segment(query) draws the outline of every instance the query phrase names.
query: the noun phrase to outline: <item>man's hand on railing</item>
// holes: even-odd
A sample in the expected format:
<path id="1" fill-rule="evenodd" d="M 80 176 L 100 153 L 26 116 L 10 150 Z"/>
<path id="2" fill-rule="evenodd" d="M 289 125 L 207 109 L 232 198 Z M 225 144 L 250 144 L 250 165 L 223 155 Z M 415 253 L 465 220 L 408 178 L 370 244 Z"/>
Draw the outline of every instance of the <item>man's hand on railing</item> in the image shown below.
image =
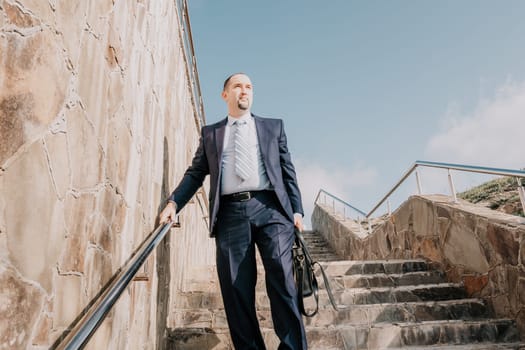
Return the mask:
<path id="1" fill-rule="evenodd" d="M 159 222 L 161 225 L 167 223 L 171 221 L 175 227 L 176 223 L 176 214 L 177 206 L 175 202 L 171 201 L 169 201 L 165 207 L 161 212 L 159 215 Z"/>

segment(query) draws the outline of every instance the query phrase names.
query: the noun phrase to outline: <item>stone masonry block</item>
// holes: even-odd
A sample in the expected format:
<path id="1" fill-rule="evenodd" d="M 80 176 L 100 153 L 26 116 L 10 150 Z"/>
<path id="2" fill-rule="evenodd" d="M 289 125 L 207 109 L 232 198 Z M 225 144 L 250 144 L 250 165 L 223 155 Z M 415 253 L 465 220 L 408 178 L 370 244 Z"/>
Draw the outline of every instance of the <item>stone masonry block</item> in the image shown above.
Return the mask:
<path id="1" fill-rule="evenodd" d="M 26 281 L 13 268 L 2 263 L 0 266 L 0 349 L 24 349 L 28 344 L 29 339 L 26 335 L 31 334 L 32 329 L 36 322 L 42 306 L 44 295 L 43 290 L 35 285 Z"/>
<path id="2" fill-rule="evenodd" d="M 520 262 L 522 266 L 525 266 L 525 232 L 521 231 L 520 234 Z"/>
<path id="3" fill-rule="evenodd" d="M 88 246 L 84 263 L 84 268 L 86 279 L 85 289 L 87 294 L 88 300 L 90 300 L 105 287 L 113 275 L 113 263 L 109 254 L 101 249 L 94 246 Z"/>
<path id="4" fill-rule="evenodd" d="M 58 268 L 61 273 L 84 273 L 84 261 L 87 242 L 83 236 L 76 234 L 70 234 L 65 237 L 65 245 L 60 257 L 58 264 Z"/>
<path id="5" fill-rule="evenodd" d="M 93 193 L 85 193 L 75 196 L 68 194 L 65 199 L 64 209 L 66 225 L 68 234 L 65 238 L 65 248 L 62 252 L 59 264 L 59 269 L 62 273 L 71 272 L 84 272 L 84 258 L 88 241 L 88 226 L 90 223 L 90 217 L 96 209 L 96 195 Z"/>
<path id="6" fill-rule="evenodd" d="M 490 243 L 498 257 L 503 263 L 512 265 L 516 266 L 518 262 L 519 250 L 519 241 L 516 239 L 514 231 L 500 225 L 492 223 L 489 223 L 487 227 L 487 237 Z"/>
<path id="7" fill-rule="evenodd" d="M 87 22 L 94 32 L 95 36 L 100 36 L 107 31 L 107 27 L 106 29 L 109 14 L 113 7 L 113 0 L 102 0 L 100 1 L 89 2 L 87 10 Z"/>
<path id="8" fill-rule="evenodd" d="M 31 342 L 32 346 L 39 346 L 43 347 L 47 346 L 50 342 L 51 331 L 53 326 L 53 319 L 46 313 L 40 314 L 40 318 L 35 328 L 34 336 Z"/>
<path id="9" fill-rule="evenodd" d="M 413 250 L 416 254 L 416 256 L 420 256 L 424 257 L 429 260 L 438 262 L 443 260 L 442 251 L 440 245 L 439 239 L 436 237 L 418 237 L 413 244 Z"/>
<path id="10" fill-rule="evenodd" d="M 508 296 L 510 305 L 512 310 L 516 310 L 520 308 L 519 301 L 519 292 L 518 288 L 520 275 L 520 268 L 513 266 L 506 266 L 507 274 L 507 279 L 506 292 Z M 522 276 L 525 276 L 522 272 Z"/>
<path id="11" fill-rule="evenodd" d="M 445 257 L 449 260 L 451 265 L 460 265 L 465 267 L 472 272 L 485 273 L 488 271 L 488 263 L 480 242 L 474 231 L 472 230 L 472 226 L 465 225 L 461 219 L 461 215 L 458 217 L 455 216 L 451 225 L 448 237 L 443 246 Z"/>
<path id="12" fill-rule="evenodd" d="M 48 2 L 41 1 L 37 0 L 21 0 L 17 1 L 21 6 L 22 11 L 30 10 L 38 20 L 43 22 L 47 24 L 52 24 L 54 21 L 54 14 L 51 7 Z"/>
<path id="13" fill-rule="evenodd" d="M 0 62 L 0 74 L 3 78 L 5 89 L 0 90 L 0 164 L 7 160 L 23 145 L 39 138 L 49 125 L 57 116 L 63 103 L 70 73 L 66 70 L 64 61 L 60 54 L 61 50 L 55 45 L 51 31 L 45 29 L 28 36 L 23 36 L 16 34 L 7 34 L 0 37 Z"/>
<path id="14" fill-rule="evenodd" d="M 90 243 L 95 245 L 99 247 L 105 251 L 109 253 L 113 253 L 114 244 L 113 243 L 113 238 L 110 230 L 110 226 L 101 214 L 97 212 L 89 217 L 87 224 L 87 236 Z"/>
<path id="15" fill-rule="evenodd" d="M 65 133 L 59 133 L 55 134 L 52 134 L 45 137 L 45 145 L 50 164 L 50 171 L 53 183 L 57 191 L 57 195 L 61 200 L 66 196 L 66 192 L 70 189 L 71 183 L 71 172 L 68 153 L 67 139 Z"/>
<path id="16" fill-rule="evenodd" d="M 67 142 L 69 146 L 69 153 L 71 158 L 72 188 L 79 190 L 93 188 L 102 182 L 104 167 L 102 166 L 103 155 L 102 148 L 96 135 L 92 124 L 86 118 L 84 113 L 80 107 L 77 106 L 67 112 L 68 124 Z"/>
<path id="17" fill-rule="evenodd" d="M 451 222 L 451 218 L 442 217 L 438 217 L 437 220 L 437 228 L 438 232 L 437 233 L 441 242 L 442 242 L 446 241 L 449 231 Z"/>
<path id="18" fill-rule="evenodd" d="M 130 131 L 121 118 L 111 120 L 108 129 L 108 149 L 106 163 L 106 176 L 115 184 L 118 191 L 122 193 L 126 187 L 128 178 L 131 174 L 129 167 L 130 165 L 130 152 L 132 151 L 134 142 Z"/>
<path id="19" fill-rule="evenodd" d="M 85 21 L 86 15 L 86 10 L 88 2 L 80 0 L 57 0 L 55 7 L 56 28 L 61 34 L 60 36 L 69 59 L 72 64 L 74 69 L 78 69 L 78 63 L 81 45 L 82 36 L 85 34 L 85 30 L 83 26 L 79 25 L 79 21 Z"/>
<path id="20" fill-rule="evenodd" d="M 393 325 L 391 326 L 383 326 L 371 327 L 369 332 L 368 341 L 368 345 L 370 349 L 384 349 L 390 347 L 402 347 L 401 339 L 400 335 L 401 331 L 397 326 Z"/>
<path id="21" fill-rule="evenodd" d="M 109 74 L 108 65 L 106 59 L 107 45 L 104 38 L 96 38 L 91 35 L 84 35 L 80 49 L 78 81 L 78 96 L 82 104 L 83 111 L 92 125 L 92 130 L 95 137 L 101 140 L 106 140 L 107 124 L 111 117 L 108 113 L 109 78 Z"/>
<path id="22" fill-rule="evenodd" d="M 465 287 L 467 294 L 474 297 L 478 296 L 478 298 L 488 283 L 488 277 L 487 273 L 482 275 L 467 275 L 462 278 L 463 283 Z"/>
<path id="23" fill-rule="evenodd" d="M 8 22 L 12 25 L 19 28 L 29 28 L 40 25 L 40 21 L 35 17 L 30 14 L 22 7 L 18 4 L 10 4 L 9 2 L 3 1 L 0 5 L 3 5 L 6 17 Z"/>
<path id="24" fill-rule="evenodd" d="M 174 312 L 171 316 L 174 320 L 174 324 L 178 327 L 199 328 L 212 328 L 212 312 L 208 310 L 187 310 L 185 311 L 178 311 Z"/>
<path id="25" fill-rule="evenodd" d="M 85 302 L 86 298 L 82 290 L 82 277 L 77 275 L 61 275 L 55 274 L 54 279 L 53 313 L 53 327 L 63 329 L 69 327 L 82 310 L 82 306 Z"/>
<path id="26" fill-rule="evenodd" d="M 410 222 L 409 218 L 411 217 L 412 213 L 411 204 L 410 206 L 411 201 L 404 205 L 400 206 L 393 214 L 393 220 L 395 227 L 398 232 L 404 231 L 409 229 Z"/>
<path id="27" fill-rule="evenodd" d="M 434 211 L 434 207 L 432 202 L 424 200 L 413 201 L 412 209 L 414 217 L 413 225 L 413 229 L 417 237 L 418 236 L 431 236 L 437 234 L 437 222 L 436 217 Z"/>
<path id="28" fill-rule="evenodd" d="M 63 206 L 58 200 L 50 178 L 47 160 L 41 143 L 35 143 L 28 150 L 27 155 L 12 163 L 3 176 L 6 185 L 2 192 L 6 205 L 5 211 L 7 246 L 12 263 L 24 277 L 36 281 L 49 292 L 51 288 L 51 271 L 58 258 L 63 243 L 64 229 Z"/>

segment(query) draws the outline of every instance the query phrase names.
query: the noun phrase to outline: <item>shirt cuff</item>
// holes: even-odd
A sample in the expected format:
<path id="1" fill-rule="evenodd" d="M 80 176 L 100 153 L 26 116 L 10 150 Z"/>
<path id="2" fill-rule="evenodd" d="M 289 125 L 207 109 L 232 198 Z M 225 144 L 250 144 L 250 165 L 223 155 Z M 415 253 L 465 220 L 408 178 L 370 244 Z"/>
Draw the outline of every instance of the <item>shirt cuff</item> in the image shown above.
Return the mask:
<path id="1" fill-rule="evenodd" d="M 303 217 L 304 216 L 300 213 L 295 213 L 293 215 L 295 220 L 296 219 L 302 219 Z"/>

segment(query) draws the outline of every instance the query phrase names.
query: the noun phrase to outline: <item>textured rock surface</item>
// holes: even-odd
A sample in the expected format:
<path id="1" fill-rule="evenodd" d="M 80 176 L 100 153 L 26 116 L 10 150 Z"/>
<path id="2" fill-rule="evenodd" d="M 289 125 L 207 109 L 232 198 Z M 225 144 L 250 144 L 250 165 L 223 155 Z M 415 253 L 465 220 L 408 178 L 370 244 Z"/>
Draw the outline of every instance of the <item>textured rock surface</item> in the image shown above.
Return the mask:
<path id="1" fill-rule="evenodd" d="M 525 218 L 509 215 L 465 202 L 451 203 L 447 196 L 413 196 L 393 213 L 391 217 L 374 221 L 374 230 L 367 236 L 355 230 L 355 223 L 333 214 L 331 208 L 322 205 L 315 208 L 312 219 L 314 229 L 323 233 L 336 251 L 345 258 L 355 260 L 406 258 L 414 258 L 423 257 L 441 266 L 446 272 L 449 281 L 463 283 L 469 295 L 485 299 L 498 317 L 507 317 L 516 320 L 521 333 L 525 335 L 525 252 L 524 248 L 525 234 Z"/>
<path id="2" fill-rule="evenodd" d="M 189 163 L 198 141 L 200 122 L 194 113 L 181 38 L 176 1 L 72 0 L 0 0 L 0 301 L 0 349 L 49 348 L 107 283 L 154 227 L 157 214 L 165 198 Z M 170 290 L 184 290 L 187 275 L 182 266 L 213 263 L 213 252 L 204 217 L 207 210 L 205 196 L 198 195 L 182 214 L 183 229 L 175 229 L 160 251 L 148 260 L 140 273 L 145 281 L 133 282 L 99 330 L 89 346 L 96 349 L 153 348 L 163 337 L 168 318 L 165 311 L 157 311 L 157 304 L 166 309 L 170 307 Z"/>

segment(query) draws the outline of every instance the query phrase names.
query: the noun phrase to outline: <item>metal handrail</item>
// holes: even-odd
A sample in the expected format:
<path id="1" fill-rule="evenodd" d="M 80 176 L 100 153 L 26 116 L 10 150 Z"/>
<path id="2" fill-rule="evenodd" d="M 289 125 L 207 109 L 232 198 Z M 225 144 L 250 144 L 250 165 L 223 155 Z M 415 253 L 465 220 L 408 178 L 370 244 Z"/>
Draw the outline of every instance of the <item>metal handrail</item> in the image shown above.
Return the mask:
<path id="1" fill-rule="evenodd" d="M 186 71 L 190 85 L 191 97 L 196 118 L 199 128 L 206 124 L 203 100 L 197 67 L 197 63 L 189 17 L 187 0 L 177 0 L 177 6 L 180 23 L 180 37 L 184 54 L 184 58 L 186 62 Z"/>
<path id="2" fill-rule="evenodd" d="M 380 200 L 366 216 L 368 219 L 387 199 L 408 177 L 419 166 L 445 169 L 449 170 L 456 170 L 486 174 L 506 176 L 511 176 L 519 178 L 525 177 L 525 171 L 499 168 L 494 168 L 488 167 L 467 165 L 447 163 L 416 160 L 412 166 L 409 169 L 384 197 Z M 455 192 L 451 177 L 449 172 L 449 179 L 452 193 L 455 199 Z M 525 205 L 523 196 L 521 195 L 522 189 L 520 191 L 520 197 L 524 211 L 525 211 Z"/>
<path id="3" fill-rule="evenodd" d="M 455 189 L 450 170 L 455 170 L 494 175 L 516 177 L 518 184 L 518 192 L 523 210 L 525 213 L 525 190 L 523 186 L 525 184 L 521 182 L 520 178 L 525 178 L 525 170 L 518 170 L 478 166 L 426 161 L 417 160 L 405 173 L 401 178 L 387 193 L 367 214 L 344 201 L 322 189 L 320 189 L 314 202 L 316 205 L 321 194 L 324 194 L 339 202 L 345 206 L 357 212 L 362 215 L 367 219 L 382 205 L 403 182 L 419 167 L 426 167 L 447 169 L 449 173 L 448 176 L 451 192 L 455 202 L 457 201 Z M 416 170 L 416 179 L 419 193 L 421 194 L 421 187 L 418 173 Z"/>
<path id="4" fill-rule="evenodd" d="M 364 216 L 366 216 L 365 212 L 355 207 L 341 199 L 323 189 L 320 189 L 318 193 L 314 202 L 315 203 L 317 203 L 322 193 L 323 194 L 329 196 L 333 201 L 337 201 L 347 207 L 351 209 Z M 344 215 L 346 219 L 346 212 Z"/>
<path id="5" fill-rule="evenodd" d="M 74 350 L 82 348 L 89 340 L 100 325 L 121 295 L 155 247 L 159 244 L 169 231 L 171 227 L 180 227 L 177 215 L 176 223 L 171 222 L 158 226 L 156 230 L 149 235 L 147 239 L 143 242 L 138 250 L 128 261 L 105 290 L 103 294 L 98 297 L 95 303 L 91 305 L 83 316 L 60 343 L 53 349 L 60 350 Z"/>

